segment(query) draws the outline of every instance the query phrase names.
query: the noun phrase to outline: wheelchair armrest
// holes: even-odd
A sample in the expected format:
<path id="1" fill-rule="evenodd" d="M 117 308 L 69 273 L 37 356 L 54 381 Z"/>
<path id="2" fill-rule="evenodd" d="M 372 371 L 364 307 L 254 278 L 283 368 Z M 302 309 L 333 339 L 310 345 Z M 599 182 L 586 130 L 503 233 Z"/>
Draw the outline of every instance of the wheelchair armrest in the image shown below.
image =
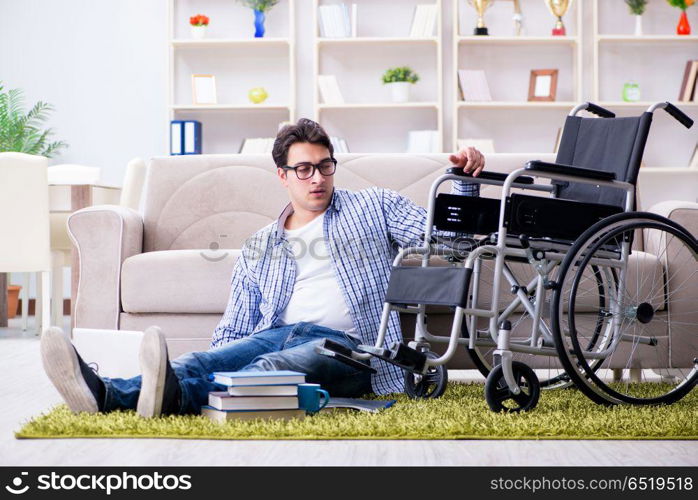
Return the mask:
<path id="1" fill-rule="evenodd" d="M 508 176 L 507 174 L 494 172 L 482 171 L 478 176 L 478 178 L 495 181 L 504 182 Z M 464 171 L 462 167 L 451 167 L 446 170 L 447 175 L 448 174 L 456 175 L 464 177 L 472 177 L 472 173 Z M 516 183 L 530 185 L 534 183 L 534 178 L 527 176 L 518 176 L 515 181 Z"/>
<path id="2" fill-rule="evenodd" d="M 538 171 L 548 173 L 554 173 L 583 178 L 594 179 L 604 181 L 612 181 L 616 179 L 615 173 L 611 172 L 600 171 L 584 168 L 554 163 L 545 162 L 537 160 L 527 162 L 525 169 L 532 171 Z"/>

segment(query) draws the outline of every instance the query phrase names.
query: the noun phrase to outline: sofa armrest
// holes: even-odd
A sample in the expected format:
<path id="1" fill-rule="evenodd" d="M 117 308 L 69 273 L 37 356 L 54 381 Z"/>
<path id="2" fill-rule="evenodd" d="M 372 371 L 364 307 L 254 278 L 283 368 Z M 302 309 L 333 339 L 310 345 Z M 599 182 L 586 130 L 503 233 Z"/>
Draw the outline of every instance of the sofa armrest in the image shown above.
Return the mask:
<path id="1" fill-rule="evenodd" d="M 664 201 L 651 206 L 648 211 L 668 218 L 676 222 L 682 226 L 695 237 L 698 237 L 698 203 L 683 201 Z"/>
<path id="2" fill-rule="evenodd" d="M 121 268 L 124 260 L 136 254 L 142 253 L 143 243 L 143 219 L 139 213 L 129 208 L 113 205 L 103 205 L 85 208 L 74 213 L 68 218 L 68 231 L 71 239 L 77 250 L 79 263 L 79 276 L 76 300 L 74 307 L 74 323 L 76 327 L 118 329 L 121 308 L 120 291 Z"/>

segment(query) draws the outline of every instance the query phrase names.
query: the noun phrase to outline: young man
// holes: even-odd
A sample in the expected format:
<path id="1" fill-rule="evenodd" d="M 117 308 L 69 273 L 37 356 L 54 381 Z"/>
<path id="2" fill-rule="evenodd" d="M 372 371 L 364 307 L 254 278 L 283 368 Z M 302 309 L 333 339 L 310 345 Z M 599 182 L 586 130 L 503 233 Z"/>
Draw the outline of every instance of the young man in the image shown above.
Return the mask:
<path id="1" fill-rule="evenodd" d="M 210 351 L 189 353 L 169 362 L 164 334 L 156 326 L 146 330 L 140 349 L 141 376 L 128 379 L 101 378 L 83 361 L 61 329 L 51 328 L 42 335 L 41 352 L 46 372 L 73 412 L 94 412 L 136 408 L 141 416 L 199 413 L 210 392 L 225 389 L 207 379 L 213 371 L 239 371 L 293 370 L 306 373 L 307 382 L 319 383 L 334 396 L 356 397 L 372 391 L 383 394 L 403 391 L 403 374 L 398 367 L 373 358 L 374 376 L 317 353 L 314 348 L 326 337 L 354 349 L 359 343 L 374 345 L 378 331 L 384 294 L 396 248 L 419 244 L 425 225 L 426 211 L 390 189 L 373 188 L 355 192 L 334 188 L 335 159 L 329 137 L 317 123 L 303 118 L 297 124 L 284 127 L 277 136 L 272 153 L 279 180 L 287 190 L 290 202 L 277 221 L 256 232 L 245 244 L 233 272 L 231 292 L 226 312 L 215 330 Z M 472 147 L 450 156 L 451 163 L 477 176 L 484 167 L 484 156 Z M 398 314 L 392 312 L 385 340 L 389 344 L 401 340 Z M 478 184 L 455 182 L 451 192 L 469 196 L 478 196 Z"/>

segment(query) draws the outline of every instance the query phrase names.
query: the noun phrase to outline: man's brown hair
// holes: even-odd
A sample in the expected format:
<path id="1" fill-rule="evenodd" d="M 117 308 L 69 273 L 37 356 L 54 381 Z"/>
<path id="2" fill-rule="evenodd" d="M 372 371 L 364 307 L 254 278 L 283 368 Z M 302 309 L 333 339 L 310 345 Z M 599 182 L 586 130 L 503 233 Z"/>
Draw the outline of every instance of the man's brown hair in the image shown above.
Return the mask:
<path id="1" fill-rule="evenodd" d="M 296 143 L 306 143 L 317 144 L 326 147 L 333 158 L 333 147 L 329 137 L 323 128 L 315 121 L 305 118 L 301 118 L 294 124 L 290 124 L 283 127 L 278 133 L 273 146 L 272 155 L 277 168 L 287 166 L 288 152 L 291 146 Z"/>

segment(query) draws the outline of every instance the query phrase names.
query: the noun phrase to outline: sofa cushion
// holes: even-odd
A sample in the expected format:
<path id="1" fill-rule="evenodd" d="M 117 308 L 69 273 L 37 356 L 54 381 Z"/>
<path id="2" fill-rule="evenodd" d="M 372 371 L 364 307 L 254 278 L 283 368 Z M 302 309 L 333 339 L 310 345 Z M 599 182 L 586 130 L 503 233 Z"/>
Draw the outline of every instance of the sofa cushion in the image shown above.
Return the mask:
<path id="1" fill-rule="evenodd" d="M 121 286 L 122 310 L 128 313 L 223 313 L 228 299 L 233 266 L 239 255 L 240 250 L 171 250 L 169 251 L 149 252 L 133 256 L 125 260 L 122 267 Z"/>

